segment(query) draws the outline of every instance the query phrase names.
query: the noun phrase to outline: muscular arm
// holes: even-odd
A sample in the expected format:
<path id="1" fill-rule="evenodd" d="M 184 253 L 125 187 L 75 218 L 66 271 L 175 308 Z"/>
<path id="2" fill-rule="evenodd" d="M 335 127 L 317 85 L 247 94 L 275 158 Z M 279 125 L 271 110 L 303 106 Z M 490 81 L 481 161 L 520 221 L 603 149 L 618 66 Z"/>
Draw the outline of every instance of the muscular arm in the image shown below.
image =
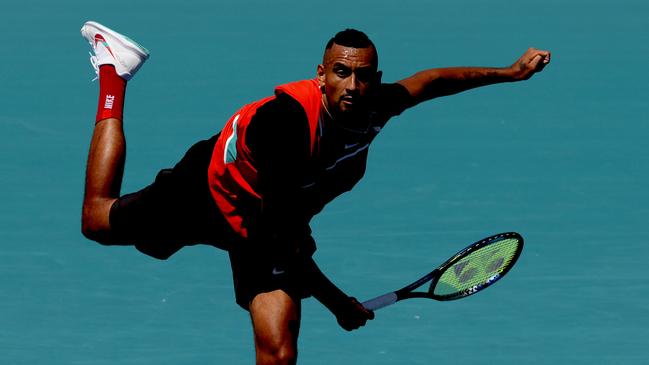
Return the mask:
<path id="1" fill-rule="evenodd" d="M 312 293 L 312 295 L 326 307 L 335 315 L 340 326 L 348 331 L 353 330 L 365 325 L 366 321 L 374 318 L 374 313 L 366 309 L 353 297 L 349 297 L 331 282 L 320 270 L 312 258 L 306 262 L 307 269 L 305 270 L 309 275 Z"/>
<path id="2" fill-rule="evenodd" d="M 534 73 L 539 72 L 550 62 L 550 52 L 529 48 L 512 66 L 503 68 L 469 67 L 440 68 L 425 70 L 417 73 L 412 76 L 397 82 L 407 89 L 414 100 L 414 105 L 438 97 L 450 95 L 478 87 L 499 83 L 526 80 L 530 78 Z"/>

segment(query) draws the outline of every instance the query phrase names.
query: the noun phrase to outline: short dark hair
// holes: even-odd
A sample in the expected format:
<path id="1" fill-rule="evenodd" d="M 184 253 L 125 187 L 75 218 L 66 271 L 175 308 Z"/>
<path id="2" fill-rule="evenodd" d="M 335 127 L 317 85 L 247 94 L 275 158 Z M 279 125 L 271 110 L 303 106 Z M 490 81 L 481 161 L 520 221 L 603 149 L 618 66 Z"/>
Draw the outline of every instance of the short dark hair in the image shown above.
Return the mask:
<path id="1" fill-rule="evenodd" d="M 359 48 L 366 48 L 370 47 L 375 48 L 373 43 L 366 34 L 362 32 L 355 29 L 348 28 L 344 30 L 339 32 L 332 38 L 328 42 L 325 48 L 327 50 L 332 48 L 334 43 L 344 47 Z"/>

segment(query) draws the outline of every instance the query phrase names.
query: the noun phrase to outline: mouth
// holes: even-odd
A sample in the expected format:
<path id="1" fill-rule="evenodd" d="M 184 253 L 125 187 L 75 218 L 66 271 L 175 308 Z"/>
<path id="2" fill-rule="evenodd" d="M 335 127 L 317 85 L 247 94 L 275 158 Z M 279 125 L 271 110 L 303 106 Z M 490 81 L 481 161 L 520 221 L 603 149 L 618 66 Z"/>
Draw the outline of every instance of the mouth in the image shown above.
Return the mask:
<path id="1" fill-rule="evenodd" d="M 342 104 L 348 107 L 350 107 L 354 106 L 357 102 L 356 98 L 355 98 L 351 96 L 344 96 L 340 98 L 341 104 Z"/>

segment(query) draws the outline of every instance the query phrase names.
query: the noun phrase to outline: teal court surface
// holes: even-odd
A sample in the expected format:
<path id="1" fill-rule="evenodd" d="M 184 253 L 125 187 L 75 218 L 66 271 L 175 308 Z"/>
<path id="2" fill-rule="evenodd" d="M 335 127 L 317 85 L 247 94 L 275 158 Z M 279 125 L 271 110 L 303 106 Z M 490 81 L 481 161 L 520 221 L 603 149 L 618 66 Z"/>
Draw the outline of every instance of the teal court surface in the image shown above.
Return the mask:
<path id="1" fill-rule="evenodd" d="M 372 146 L 367 175 L 354 191 L 333 202 L 313 223 L 319 265 L 343 290 L 363 300 L 407 284 L 469 243 L 498 232 L 518 231 L 527 239 L 523 254 L 509 275 L 487 291 L 455 303 L 411 300 L 378 311 L 375 320 L 352 334 L 341 330 L 330 313 L 314 299 L 304 301 L 299 360 L 300 364 L 649 364 L 649 273 L 649 193 L 648 114 L 649 4 L 645 1 L 586 0 L 533 2 L 465 0 L 450 2 L 428 1 L 184 1 L 98 2 L 29 0 L 3 3 L 0 22 L 0 364 L 248 364 L 254 362 L 252 333 L 247 315 L 235 305 L 227 253 L 208 247 L 189 247 L 162 263 L 126 247 L 101 247 L 80 235 L 80 212 L 86 156 L 96 109 L 98 86 L 88 60 L 89 48 L 78 32 L 84 20 L 98 20 L 140 41 L 153 55 L 127 89 L 125 119 L 128 153 L 123 192 L 133 191 L 150 183 L 159 169 L 172 166 L 192 143 L 217 133 L 231 113 L 245 103 L 269 95 L 278 83 L 313 77 L 327 39 L 346 26 L 365 30 L 377 45 L 385 82 L 393 82 L 425 68 L 449 66 L 508 66 L 529 47 L 550 49 L 554 59 L 544 72 L 523 83 L 498 85 L 428 102 L 392 120 Z"/>

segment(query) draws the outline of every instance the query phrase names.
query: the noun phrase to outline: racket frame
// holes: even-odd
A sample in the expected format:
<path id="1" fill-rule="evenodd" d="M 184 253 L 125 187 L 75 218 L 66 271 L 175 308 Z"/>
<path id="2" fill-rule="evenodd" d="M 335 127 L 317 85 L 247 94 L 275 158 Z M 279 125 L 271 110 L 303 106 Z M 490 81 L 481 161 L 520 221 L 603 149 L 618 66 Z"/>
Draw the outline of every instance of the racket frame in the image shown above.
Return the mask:
<path id="1" fill-rule="evenodd" d="M 448 301 L 463 298 L 476 293 L 492 285 L 503 277 L 512 268 L 522 252 L 524 241 L 523 237 L 519 234 L 515 232 L 507 232 L 491 236 L 483 239 L 470 245 L 457 253 L 437 268 L 414 282 L 396 291 L 388 293 L 362 303 L 367 308 L 373 310 L 381 308 L 404 299 L 415 298 L 427 298 L 442 301 Z M 477 250 L 506 239 L 517 239 L 519 242 L 517 249 L 507 267 L 501 272 L 496 274 L 483 283 L 462 291 L 448 295 L 437 295 L 433 294 L 434 289 L 443 273 L 460 260 Z M 428 282 L 430 280 L 430 285 L 427 292 L 418 292 L 413 291 Z"/>

